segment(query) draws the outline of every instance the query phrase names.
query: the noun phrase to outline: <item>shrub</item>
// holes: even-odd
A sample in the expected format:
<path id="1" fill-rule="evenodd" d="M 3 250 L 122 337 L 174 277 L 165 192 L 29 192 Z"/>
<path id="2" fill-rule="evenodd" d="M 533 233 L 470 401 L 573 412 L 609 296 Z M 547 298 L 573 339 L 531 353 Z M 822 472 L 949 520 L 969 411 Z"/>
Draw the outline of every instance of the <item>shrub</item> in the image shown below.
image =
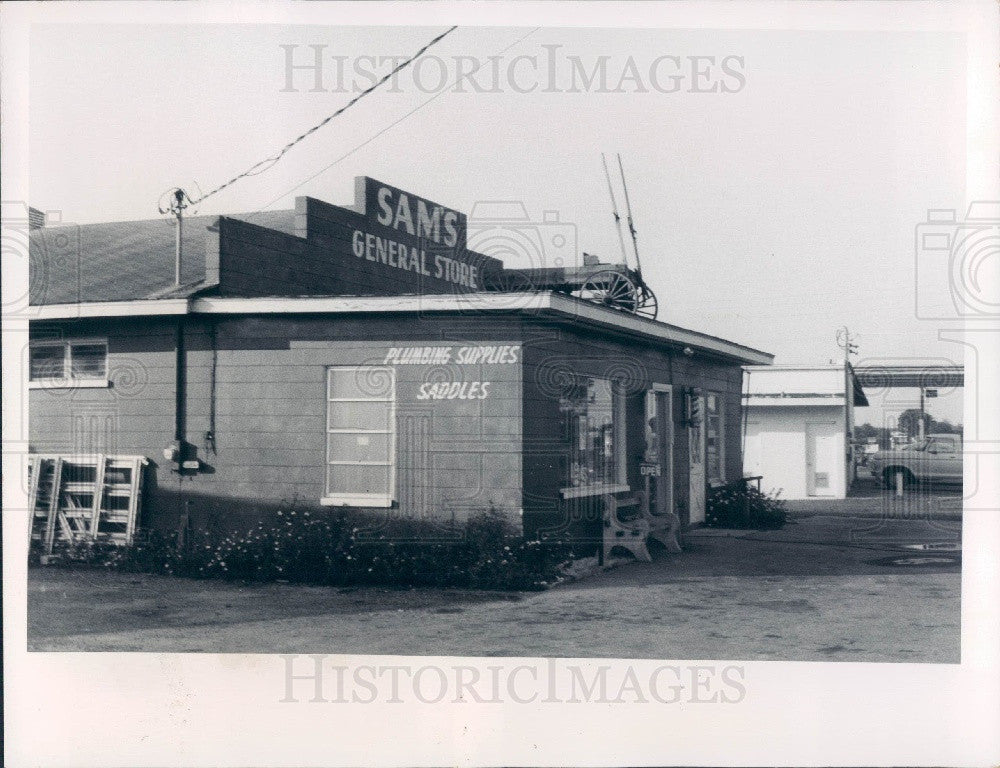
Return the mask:
<path id="1" fill-rule="evenodd" d="M 337 517 L 290 510 L 278 512 L 275 518 L 240 534 L 215 535 L 205 532 L 190 535 L 182 545 L 176 535 L 146 534 L 125 548 L 101 544 L 60 546 L 59 553 L 63 562 L 105 566 L 123 571 L 258 582 L 281 581 L 335 586 L 364 585 L 395 587 L 427 586 L 513 590 L 540 590 L 560 579 L 561 571 L 574 555 L 568 543 L 558 539 L 527 541 L 513 535 L 505 518 L 495 510 L 473 516 L 458 530 L 444 531 L 433 525 L 418 526 L 407 524 L 408 539 L 395 538 L 384 532 L 376 535 L 353 524 L 345 512 Z"/>
<path id="2" fill-rule="evenodd" d="M 712 489 L 707 500 L 706 523 L 709 527 L 764 530 L 782 528 L 787 520 L 786 504 L 776 495 L 768 495 L 742 483 L 736 483 Z"/>

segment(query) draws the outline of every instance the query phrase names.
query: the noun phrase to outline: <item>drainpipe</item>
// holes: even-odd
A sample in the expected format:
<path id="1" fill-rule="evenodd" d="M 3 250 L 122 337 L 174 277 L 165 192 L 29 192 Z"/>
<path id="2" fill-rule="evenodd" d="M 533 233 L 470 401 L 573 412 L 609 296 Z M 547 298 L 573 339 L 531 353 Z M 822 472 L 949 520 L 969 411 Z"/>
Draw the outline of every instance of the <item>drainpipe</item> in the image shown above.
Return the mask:
<path id="1" fill-rule="evenodd" d="M 178 446 L 183 446 L 186 436 L 186 356 L 185 349 L 184 316 L 178 318 L 175 330 L 175 430 L 174 436 Z"/>
<path id="2" fill-rule="evenodd" d="M 174 438 L 171 444 L 163 450 L 164 459 L 173 463 L 172 470 L 181 474 L 197 472 L 201 465 L 196 455 L 197 449 L 186 440 L 186 396 L 187 392 L 186 365 L 186 318 L 182 316 L 177 319 L 175 330 L 175 395 L 174 418 Z"/>

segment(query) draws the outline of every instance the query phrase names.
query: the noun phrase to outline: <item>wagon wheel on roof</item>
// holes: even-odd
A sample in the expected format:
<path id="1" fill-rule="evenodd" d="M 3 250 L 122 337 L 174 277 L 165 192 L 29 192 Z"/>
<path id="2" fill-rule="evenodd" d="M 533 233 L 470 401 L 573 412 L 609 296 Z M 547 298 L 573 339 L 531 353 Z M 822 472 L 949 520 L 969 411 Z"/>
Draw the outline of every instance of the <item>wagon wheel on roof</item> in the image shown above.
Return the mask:
<path id="1" fill-rule="evenodd" d="M 529 292 L 538 288 L 529 271 L 514 269 L 502 269 L 483 272 L 481 280 L 482 288 L 486 291 L 507 293 L 512 292 Z"/>
<path id="2" fill-rule="evenodd" d="M 655 320 L 658 312 L 658 303 L 655 294 L 644 283 L 640 283 L 638 288 L 639 294 L 639 299 L 635 313 L 641 316 L 647 317 Z"/>
<path id="3" fill-rule="evenodd" d="M 611 308 L 632 313 L 637 312 L 641 301 L 640 290 L 628 276 L 615 270 L 604 270 L 591 274 L 584 282 L 578 294 L 580 298 Z"/>

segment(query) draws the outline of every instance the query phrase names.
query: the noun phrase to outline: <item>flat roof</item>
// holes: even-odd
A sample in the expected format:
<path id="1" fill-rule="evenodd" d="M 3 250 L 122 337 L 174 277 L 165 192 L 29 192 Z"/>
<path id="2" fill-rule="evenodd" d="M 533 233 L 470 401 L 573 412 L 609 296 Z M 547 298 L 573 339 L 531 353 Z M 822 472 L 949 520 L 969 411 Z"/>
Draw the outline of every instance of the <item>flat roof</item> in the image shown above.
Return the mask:
<path id="1" fill-rule="evenodd" d="M 706 334 L 605 307 L 586 300 L 551 291 L 515 293 L 482 293 L 422 295 L 307 297 L 197 297 L 115 302 L 90 302 L 33 306 L 31 320 L 37 321 L 112 317 L 241 314 L 316 314 L 505 312 L 524 315 L 535 312 L 570 320 L 577 324 L 614 331 L 659 342 L 692 347 L 749 364 L 768 365 L 773 358 L 769 353 Z"/>
<path id="2" fill-rule="evenodd" d="M 750 406 L 791 406 L 842 405 L 846 396 L 845 370 L 851 377 L 852 383 L 853 405 L 861 407 L 870 405 L 853 368 L 846 362 L 835 363 L 809 366 L 804 365 L 744 366 L 749 375 L 744 400 Z"/>
<path id="3" fill-rule="evenodd" d="M 867 363 L 856 365 L 855 371 L 860 381 L 875 388 L 890 387 L 902 387 L 947 388 L 964 386 L 964 365 L 943 361 L 923 364 Z"/>

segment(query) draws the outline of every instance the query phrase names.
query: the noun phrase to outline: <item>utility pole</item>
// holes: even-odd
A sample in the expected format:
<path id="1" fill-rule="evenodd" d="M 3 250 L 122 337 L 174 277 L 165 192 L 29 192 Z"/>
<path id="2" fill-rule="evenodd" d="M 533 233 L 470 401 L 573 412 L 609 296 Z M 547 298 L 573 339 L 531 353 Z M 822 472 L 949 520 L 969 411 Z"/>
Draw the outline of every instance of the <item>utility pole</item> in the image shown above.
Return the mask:
<path id="1" fill-rule="evenodd" d="M 855 461 L 853 439 L 853 421 L 851 417 L 853 405 L 852 378 L 851 373 L 850 356 L 858 353 L 858 347 L 852 340 L 852 335 L 846 325 L 838 329 L 836 335 L 838 346 L 844 350 L 844 412 L 847 449 L 847 460 L 850 471 L 845 480 L 849 489 L 853 480 Z"/>
<path id="2" fill-rule="evenodd" d="M 838 329 L 836 336 L 838 345 L 844 352 L 845 384 L 845 399 L 850 393 L 850 355 L 858 355 L 858 347 L 853 340 L 854 338 L 846 325 Z"/>
<path id="3" fill-rule="evenodd" d="M 846 364 L 850 364 L 850 355 L 858 355 L 858 346 L 853 342 L 854 338 L 846 325 L 838 329 L 836 337 L 838 346 L 844 350 L 844 360 Z"/>

